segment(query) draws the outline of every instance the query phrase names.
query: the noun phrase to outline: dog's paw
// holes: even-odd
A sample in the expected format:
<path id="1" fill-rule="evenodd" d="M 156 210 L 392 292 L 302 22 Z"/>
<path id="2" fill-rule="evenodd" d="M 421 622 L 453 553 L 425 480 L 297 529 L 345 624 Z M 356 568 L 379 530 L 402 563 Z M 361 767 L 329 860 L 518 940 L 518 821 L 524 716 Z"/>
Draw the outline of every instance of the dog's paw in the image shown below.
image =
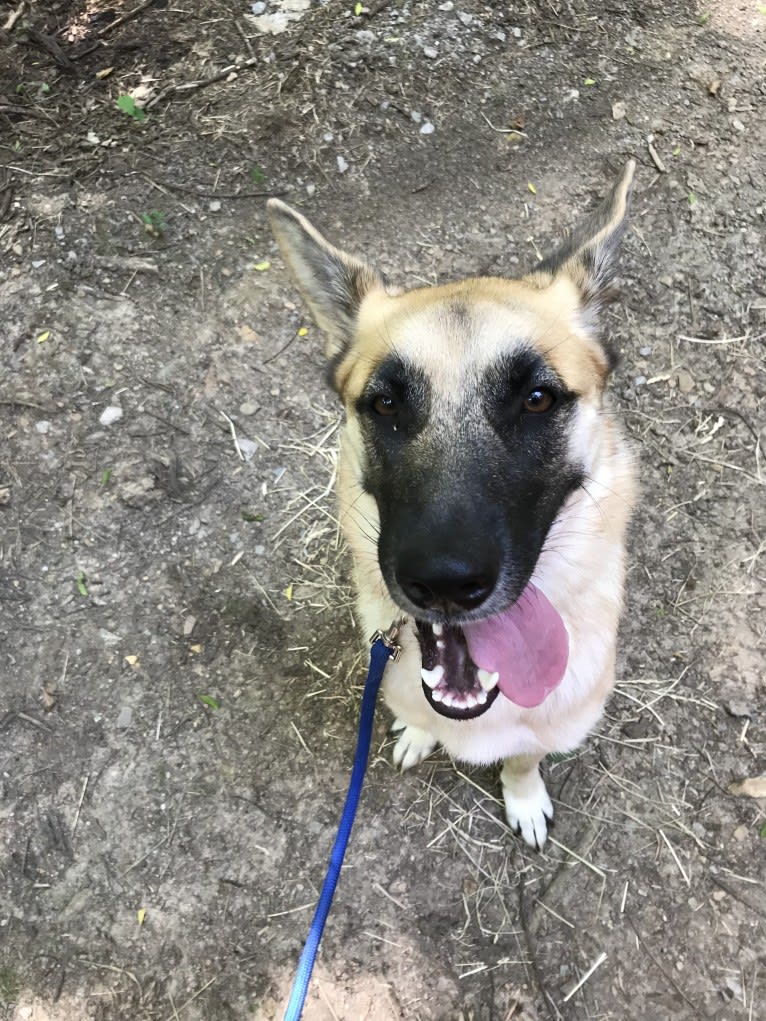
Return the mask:
<path id="1" fill-rule="evenodd" d="M 433 751 L 437 744 L 436 740 L 427 732 L 417 727 L 405 724 L 402 720 L 396 719 L 391 729 L 399 735 L 393 750 L 393 759 L 394 765 L 403 771 L 419 764 Z"/>
<path id="2" fill-rule="evenodd" d="M 510 826 L 530 846 L 537 850 L 541 850 L 545 843 L 548 831 L 548 825 L 553 820 L 553 809 L 551 801 L 539 771 L 535 769 L 534 774 L 524 774 L 509 781 L 507 777 L 503 775 L 503 792 L 507 819 Z"/>

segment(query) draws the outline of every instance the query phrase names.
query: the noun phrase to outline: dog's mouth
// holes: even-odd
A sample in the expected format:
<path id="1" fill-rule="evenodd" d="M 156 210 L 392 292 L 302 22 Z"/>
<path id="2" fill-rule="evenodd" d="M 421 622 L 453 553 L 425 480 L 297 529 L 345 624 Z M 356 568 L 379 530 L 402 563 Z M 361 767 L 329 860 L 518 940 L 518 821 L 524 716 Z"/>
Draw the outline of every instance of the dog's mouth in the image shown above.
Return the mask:
<path id="1" fill-rule="evenodd" d="M 562 618 L 544 594 L 530 582 L 515 603 L 501 613 L 479 620 L 458 624 L 453 622 L 433 623 L 416 620 L 416 631 L 422 654 L 421 676 L 424 694 L 434 710 L 444 716 L 458 720 L 473 719 L 485 713 L 500 694 L 523 707 L 530 708 L 541 704 L 563 679 L 569 655 L 569 638 Z"/>

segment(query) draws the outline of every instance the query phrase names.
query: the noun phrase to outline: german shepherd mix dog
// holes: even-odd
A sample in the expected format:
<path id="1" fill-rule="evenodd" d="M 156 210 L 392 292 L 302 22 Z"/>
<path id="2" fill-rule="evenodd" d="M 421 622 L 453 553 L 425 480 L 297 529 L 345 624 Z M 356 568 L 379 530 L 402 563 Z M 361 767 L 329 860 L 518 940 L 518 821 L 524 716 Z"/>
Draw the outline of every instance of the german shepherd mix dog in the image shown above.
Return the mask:
<path id="1" fill-rule="evenodd" d="M 488 277 L 405 291 L 393 289 L 373 266 L 331 246 L 305 218 L 278 200 L 269 201 L 270 220 L 288 266 L 325 337 L 330 378 L 346 409 L 339 473 L 339 501 L 342 526 L 353 555 L 359 614 L 367 634 L 403 617 L 401 659 L 388 665 L 382 687 L 399 735 L 392 756 L 402 769 L 415 766 L 440 743 L 454 758 L 479 765 L 503 760 L 501 778 L 508 822 L 530 845 L 541 848 L 553 810 L 538 766 L 547 753 L 571 751 L 597 722 L 614 682 L 616 635 L 624 577 L 624 537 L 634 495 L 632 457 L 604 399 L 613 356 L 597 335 L 598 311 L 611 295 L 614 264 L 635 164 L 630 162 L 601 207 L 556 252 L 519 281 Z"/>

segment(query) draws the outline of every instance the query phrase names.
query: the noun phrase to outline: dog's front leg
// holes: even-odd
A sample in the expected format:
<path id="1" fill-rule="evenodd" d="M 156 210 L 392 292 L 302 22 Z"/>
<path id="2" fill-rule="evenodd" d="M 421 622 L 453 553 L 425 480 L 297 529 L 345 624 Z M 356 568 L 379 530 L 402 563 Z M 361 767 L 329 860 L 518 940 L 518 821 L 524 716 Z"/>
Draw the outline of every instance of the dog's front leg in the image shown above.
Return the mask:
<path id="1" fill-rule="evenodd" d="M 551 801 L 540 773 L 540 758 L 533 755 L 520 755 L 505 759 L 501 775 L 506 814 L 509 824 L 514 831 L 522 836 L 526 843 L 538 850 L 542 849 L 547 836 L 548 822 L 552 821 L 553 811 Z"/>
<path id="2" fill-rule="evenodd" d="M 436 748 L 438 742 L 430 733 L 418 727 L 407 723 L 401 719 L 396 718 L 390 730 L 399 735 L 395 744 L 392 757 L 394 764 L 403 771 L 419 764 Z"/>

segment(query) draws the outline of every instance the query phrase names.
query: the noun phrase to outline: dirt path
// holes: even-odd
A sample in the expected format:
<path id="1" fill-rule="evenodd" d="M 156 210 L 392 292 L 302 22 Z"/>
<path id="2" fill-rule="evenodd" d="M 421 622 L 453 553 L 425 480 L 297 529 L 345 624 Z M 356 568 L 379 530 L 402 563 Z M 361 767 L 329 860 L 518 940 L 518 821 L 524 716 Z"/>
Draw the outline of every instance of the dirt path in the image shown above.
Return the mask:
<path id="1" fill-rule="evenodd" d="M 383 711 L 363 804 L 310 996 L 306 1020 L 757 1019 L 766 995 L 765 801 L 730 793 L 730 783 L 764 774 L 764 398 L 766 394 L 766 13 L 754 0 L 696 6 L 646 2 L 393 2 L 255 5 L 269 17 L 295 11 L 284 32 L 266 34 L 246 3 L 60 2 L 19 8 L 15 1 L 0 16 L 0 198 L 0 1019 L 218 1021 L 279 1016 L 323 871 L 350 765 L 362 668 L 330 494 L 339 411 L 324 384 L 319 338 L 293 293 L 264 219 L 265 195 L 285 195 L 345 246 L 370 255 L 396 282 L 432 282 L 474 272 L 516 273 L 583 214 L 629 155 L 640 167 L 623 265 L 624 294 L 606 324 L 623 357 L 614 381 L 615 405 L 635 439 L 644 496 L 634 522 L 618 688 L 598 735 L 573 758 L 547 767 L 558 820 L 546 855 L 528 853 L 503 825 L 494 770 L 459 770 L 439 755 L 403 778 L 394 774 Z"/>

